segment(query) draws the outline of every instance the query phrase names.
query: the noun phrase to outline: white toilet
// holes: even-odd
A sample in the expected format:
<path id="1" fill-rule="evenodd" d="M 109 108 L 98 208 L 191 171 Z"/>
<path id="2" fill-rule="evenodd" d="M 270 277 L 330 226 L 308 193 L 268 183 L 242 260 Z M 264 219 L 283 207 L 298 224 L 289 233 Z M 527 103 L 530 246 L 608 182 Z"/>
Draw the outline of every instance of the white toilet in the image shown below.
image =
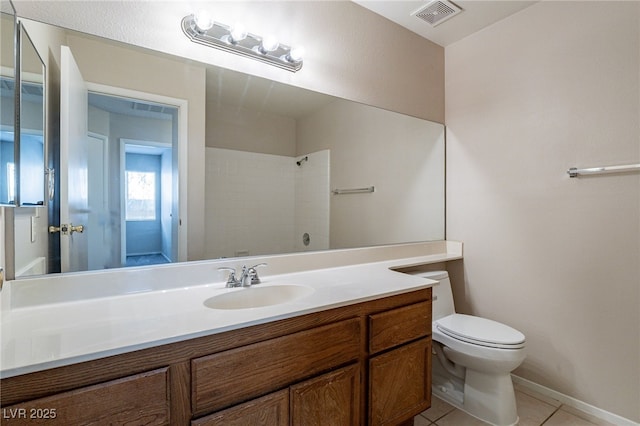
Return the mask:
<path id="1" fill-rule="evenodd" d="M 525 336 L 520 332 L 504 324 L 484 318 L 456 313 L 448 273 L 444 271 L 435 271 L 416 274 L 439 282 L 433 289 L 433 310 L 432 327 L 433 351 L 432 388 L 433 394 L 475 417 L 488 423 L 499 426 L 514 425 L 518 423 L 515 396 L 510 373 L 522 363 L 525 358 Z"/>

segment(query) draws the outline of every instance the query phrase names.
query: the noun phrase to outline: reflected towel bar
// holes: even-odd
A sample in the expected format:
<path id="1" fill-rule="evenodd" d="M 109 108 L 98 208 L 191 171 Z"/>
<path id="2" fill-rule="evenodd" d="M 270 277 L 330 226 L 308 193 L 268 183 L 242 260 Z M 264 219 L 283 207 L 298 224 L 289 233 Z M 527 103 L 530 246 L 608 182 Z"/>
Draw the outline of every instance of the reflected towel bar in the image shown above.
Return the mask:
<path id="1" fill-rule="evenodd" d="M 587 168 L 580 169 L 576 168 L 570 168 L 567 172 L 571 178 L 581 175 L 604 174 L 609 173 L 618 173 L 627 172 L 640 171 L 640 164 L 632 164 L 628 165 L 608 166 L 599 167 Z"/>
<path id="2" fill-rule="evenodd" d="M 331 192 L 335 195 L 347 194 L 364 193 L 370 193 L 375 192 L 375 188 L 374 186 L 370 186 L 370 187 L 363 188 L 343 189 L 335 189 Z"/>

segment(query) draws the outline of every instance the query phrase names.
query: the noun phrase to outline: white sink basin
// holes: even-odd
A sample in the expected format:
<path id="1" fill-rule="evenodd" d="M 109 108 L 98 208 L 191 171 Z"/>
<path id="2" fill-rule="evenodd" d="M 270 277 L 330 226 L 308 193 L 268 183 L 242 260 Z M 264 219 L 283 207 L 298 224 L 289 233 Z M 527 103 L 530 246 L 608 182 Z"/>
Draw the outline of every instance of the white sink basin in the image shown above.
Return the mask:
<path id="1" fill-rule="evenodd" d="M 204 303 L 206 307 L 214 309 L 244 309 L 262 307 L 275 305 L 292 301 L 311 294 L 316 290 L 310 287 L 298 285 L 273 285 L 271 286 L 254 286 L 246 288 L 240 288 L 208 298 Z"/>

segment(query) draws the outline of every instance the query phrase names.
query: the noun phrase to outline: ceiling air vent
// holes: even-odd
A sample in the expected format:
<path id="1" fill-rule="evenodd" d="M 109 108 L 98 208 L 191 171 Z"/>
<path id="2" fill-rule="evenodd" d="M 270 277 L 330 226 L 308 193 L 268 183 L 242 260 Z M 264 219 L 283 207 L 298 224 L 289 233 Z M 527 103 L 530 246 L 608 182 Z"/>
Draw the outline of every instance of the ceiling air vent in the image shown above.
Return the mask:
<path id="1" fill-rule="evenodd" d="M 437 0 L 427 3 L 426 5 L 410 14 L 423 20 L 434 27 L 451 18 L 461 12 L 462 12 L 462 9 L 450 1 L 444 0 Z"/>
<path id="2" fill-rule="evenodd" d="M 171 111 L 165 107 L 161 105 L 150 104 L 148 103 L 132 102 L 132 109 L 135 111 L 164 114 L 171 114 Z"/>

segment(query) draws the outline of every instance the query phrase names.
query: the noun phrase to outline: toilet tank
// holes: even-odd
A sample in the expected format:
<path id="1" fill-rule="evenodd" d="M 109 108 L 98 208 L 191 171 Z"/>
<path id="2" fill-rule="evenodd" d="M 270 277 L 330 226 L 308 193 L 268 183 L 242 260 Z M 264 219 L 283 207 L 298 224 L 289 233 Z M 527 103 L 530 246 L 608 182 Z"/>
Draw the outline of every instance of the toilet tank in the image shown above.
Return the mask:
<path id="1" fill-rule="evenodd" d="M 455 313 L 454 301 L 450 282 L 447 271 L 434 271 L 430 272 L 425 272 L 417 273 L 416 275 L 440 282 L 432 287 L 432 296 L 433 300 L 432 305 L 432 319 L 433 321 Z"/>

